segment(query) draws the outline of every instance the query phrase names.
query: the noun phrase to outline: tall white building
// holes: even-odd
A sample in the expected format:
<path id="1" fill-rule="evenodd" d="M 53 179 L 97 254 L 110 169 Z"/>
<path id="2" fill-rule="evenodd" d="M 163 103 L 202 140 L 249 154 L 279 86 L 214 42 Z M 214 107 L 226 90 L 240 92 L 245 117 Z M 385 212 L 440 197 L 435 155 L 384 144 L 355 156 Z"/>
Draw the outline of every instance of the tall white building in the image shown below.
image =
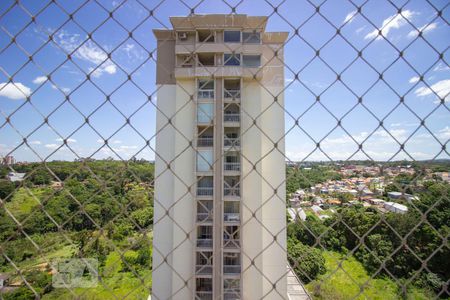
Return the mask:
<path id="1" fill-rule="evenodd" d="M 174 29 L 154 30 L 158 45 L 157 58 L 157 109 L 156 168 L 152 299 L 278 299 L 286 299 L 286 236 L 284 131 L 284 79 L 283 46 L 288 34 L 284 32 L 265 32 L 268 17 L 258 16 L 213 14 L 169 18 Z"/>

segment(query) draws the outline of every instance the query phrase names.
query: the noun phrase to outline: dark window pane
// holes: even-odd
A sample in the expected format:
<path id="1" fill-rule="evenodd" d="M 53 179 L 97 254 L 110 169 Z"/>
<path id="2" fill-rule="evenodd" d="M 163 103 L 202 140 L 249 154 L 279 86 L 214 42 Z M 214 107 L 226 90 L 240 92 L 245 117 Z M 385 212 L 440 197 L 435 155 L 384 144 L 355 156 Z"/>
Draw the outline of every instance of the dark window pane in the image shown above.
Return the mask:
<path id="1" fill-rule="evenodd" d="M 241 39 L 240 31 L 225 31 L 224 34 L 224 42 L 235 42 L 240 43 Z"/>

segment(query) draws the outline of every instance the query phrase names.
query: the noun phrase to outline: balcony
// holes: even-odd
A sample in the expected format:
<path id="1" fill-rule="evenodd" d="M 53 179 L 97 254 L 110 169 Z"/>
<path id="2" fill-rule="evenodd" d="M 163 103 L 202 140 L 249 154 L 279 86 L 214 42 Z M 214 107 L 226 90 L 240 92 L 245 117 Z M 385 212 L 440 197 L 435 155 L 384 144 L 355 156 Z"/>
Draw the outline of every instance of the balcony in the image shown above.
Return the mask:
<path id="1" fill-rule="evenodd" d="M 212 89 L 201 89 L 203 90 L 198 90 L 198 91 L 197 95 L 198 99 L 214 99 L 214 90 Z"/>
<path id="2" fill-rule="evenodd" d="M 197 196 L 213 196 L 213 187 L 197 187 Z"/>
<path id="3" fill-rule="evenodd" d="M 212 147 L 213 145 L 213 137 L 211 136 L 199 137 L 197 139 L 197 147 Z"/>
<path id="4" fill-rule="evenodd" d="M 212 300 L 213 298 L 212 291 L 207 291 L 201 292 L 197 291 L 196 293 L 195 300 Z"/>
<path id="5" fill-rule="evenodd" d="M 227 300 L 239 300 L 241 299 L 240 294 L 240 292 L 239 291 L 231 292 L 225 291 L 224 294 L 224 298 L 222 299 Z"/>
<path id="6" fill-rule="evenodd" d="M 224 264 L 223 269 L 224 274 L 240 274 L 241 270 L 241 265 L 225 265 Z"/>
<path id="7" fill-rule="evenodd" d="M 211 222 L 213 221 L 213 217 L 211 213 L 208 213 L 200 212 L 198 213 L 197 214 L 197 221 L 200 222 Z"/>
<path id="8" fill-rule="evenodd" d="M 197 247 L 202 248 L 212 248 L 213 244 L 213 240 L 211 239 L 197 239 Z"/>
<path id="9" fill-rule="evenodd" d="M 241 77 L 245 79 L 254 79 L 261 80 L 263 77 L 263 73 L 261 67 L 231 66 L 209 66 L 201 65 L 203 66 L 185 67 L 175 67 L 175 78 L 178 79 L 198 77 Z"/>
<path id="10" fill-rule="evenodd" d="M 240 139 L 238 138 L 232 138 L 225 136 L 224 139 L 224 146 L 227 147 L 240 147 Z"/>
<path id="11" fill-rule="evenodd" d="M 240 121 L 240 114 L 239 112 L 235 113 L 229 113 L 225 112 L 224 115 L 224 122 L 227 123 L 239 123 Z"/>
<path id="12" fill-rule="evenodd" d="M 196 265 L 196 274 L 199 275 L 211 275 L 212 273 L 213 266 L 211 265 Z"/>
<path id="13" fill-rule="evenodd" d="M 224 171 L 240 171 L 240 162 L 225 162 L 224 165 Z"/>
<path id="14" fill-rule="evenodd" d="M 239 187 L 235 188 L 225 187 L 224 190 L 224 196 L 239 197 L 240 197 L 240 189 Z"/>
<path id="15" fill-rule="evenodd" d="M 239 222 L 240 220 L 240 214 L 238 213 L 224 213 L 224 221 L 227 222 Z"/>
<path id="16" fill-rule="evenodd" d="M 239 249 L 240 247 L 240 240 L 238 239 L 224 239 L 223 242 L 223 247 L 227 249 Z"/>

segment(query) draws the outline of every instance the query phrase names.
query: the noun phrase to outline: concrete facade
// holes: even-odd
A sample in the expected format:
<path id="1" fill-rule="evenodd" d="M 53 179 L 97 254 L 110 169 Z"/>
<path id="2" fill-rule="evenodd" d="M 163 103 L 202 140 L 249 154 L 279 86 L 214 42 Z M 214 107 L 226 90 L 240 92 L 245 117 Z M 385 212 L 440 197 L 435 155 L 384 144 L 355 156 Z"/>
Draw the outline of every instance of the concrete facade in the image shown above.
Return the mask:
<path id="1" fill-rule="evenodd" d="M 267 17 L 252 17 L 244 15 L 195 15 L 187 17 L 171 17 L 173 30 L 153 30 L 158 41 L 157 76 L 157 127 L 156 148 L 153 271 L 152 298 L 157 299 L 287 299 L 286 264 L 286 237 L 284 135 L 284 78 L 283 45 L 288 33 L 265 33 Z"/>

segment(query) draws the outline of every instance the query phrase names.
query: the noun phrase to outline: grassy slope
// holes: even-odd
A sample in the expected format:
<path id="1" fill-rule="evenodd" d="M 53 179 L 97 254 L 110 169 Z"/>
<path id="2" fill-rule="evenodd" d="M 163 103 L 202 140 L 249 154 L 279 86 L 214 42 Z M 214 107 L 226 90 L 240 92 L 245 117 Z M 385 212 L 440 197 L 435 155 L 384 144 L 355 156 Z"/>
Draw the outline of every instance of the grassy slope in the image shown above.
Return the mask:
<path id="1" fill-rule="evenodd" d="M 370 299 L 389 300 L 400 299 L 397 286 L 393 280 L 386 278 L 379 278 L 371 279 L 365 287 L 363 293 L 356 297 L 360 290 L 359 286 L 364 284 L 370 277 L 365 270 L 361 263 L 357 261 L 354 257 L 350 257 L 342 262 L 342 269 L 338 267 L 339 262 L 343 259 L 343 255 L 335 252 L 325 251 L 324 256 L 326 260 L 326 265 L 327 273 L 319 277 L 319 279 L 312 282 L 306 286 L 309 292 L 313 295 L 315 299 L 332 299 L 336 300 L 353 299 Z M 418 289 L 413 289 L 407 299 L 429 299 L 430 295 L 426 295 L 426 293 Z"/>
<path id="2" fill-rule="evenodd" d="M 15 193 L 11 201 L 6 203 L 6 208 L 11 211 L 14 215 L 19 214 L 28 215 L 32 212 L 33 208 L 39 204 L 38 199 L 41 201 L 45 199 L 45 195 L 51 193 L 51 189 L 47 188 L 31 188 L 28 190 L 25 188 L 19 188 Z"/>
<path id="3" fill-rule="evenodd" d="M 87 289 L 77 288 L 73 290 L 77 298 L 81 300 L 85 299 L 94 300 L 113 299 L 117 296 L 117 299 L 146 299 L 150 293 L 151 285 L 151 270 L 138 271 L 138 275 L 143 281 L 145 286 L 133 272 L 124 271 L 123 264 L 119 255 L 117 252 L 111 252 L 106 259 L 105 266 L 100 270 L 102 281 L 98 283 L 97 287 Z M 43 300 L 69 299 L 73 299 L 75 296 L 65 289 L 58 289 L 44 295 Z"/>

